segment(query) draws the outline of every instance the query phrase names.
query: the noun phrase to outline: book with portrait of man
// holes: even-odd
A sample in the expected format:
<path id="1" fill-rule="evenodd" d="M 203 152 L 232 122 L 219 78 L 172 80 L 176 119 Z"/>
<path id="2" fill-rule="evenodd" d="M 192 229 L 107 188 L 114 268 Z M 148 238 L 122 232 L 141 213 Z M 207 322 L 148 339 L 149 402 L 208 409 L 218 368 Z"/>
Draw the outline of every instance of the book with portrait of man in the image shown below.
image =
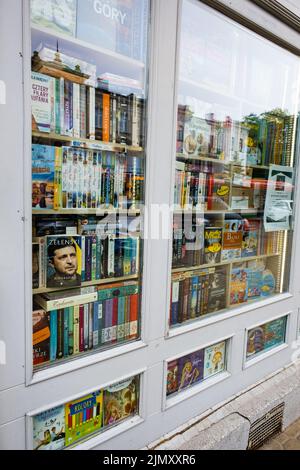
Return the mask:
<path id="1" fill-rule="evenodd" d="M 82 258 L 81 241 L 81 236 L 46 236 L 47 254 L 47 279 L 46 286 L 49 288 L 53 287 L 62 288 L 76 287 L 81 285 Z"/>

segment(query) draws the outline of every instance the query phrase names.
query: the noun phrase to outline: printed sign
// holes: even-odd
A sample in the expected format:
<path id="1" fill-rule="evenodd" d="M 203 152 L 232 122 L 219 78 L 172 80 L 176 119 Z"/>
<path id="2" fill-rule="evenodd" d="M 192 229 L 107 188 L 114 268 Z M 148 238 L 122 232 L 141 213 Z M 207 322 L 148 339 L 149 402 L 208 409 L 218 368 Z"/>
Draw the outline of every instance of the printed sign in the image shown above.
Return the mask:
<path id="1" fill-rule="evenodd" d="M 293 168 L 284 166 L 274 165 L 270 165 L 264 215 L 264 227 L 266 232 L 272 231 L 289 230 L 290 228 L 290 216 L 292 215 L 293 193 Z"/>

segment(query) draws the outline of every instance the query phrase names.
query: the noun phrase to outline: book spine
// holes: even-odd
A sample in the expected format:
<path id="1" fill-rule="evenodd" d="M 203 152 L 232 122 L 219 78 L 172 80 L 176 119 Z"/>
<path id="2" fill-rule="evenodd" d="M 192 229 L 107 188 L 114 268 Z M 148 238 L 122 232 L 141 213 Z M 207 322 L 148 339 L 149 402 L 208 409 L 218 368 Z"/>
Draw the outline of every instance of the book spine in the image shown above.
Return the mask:
<path id="1" fill-rule="evenodd" d="M 65 101 L 65 93 L 64 78 L 60 78 L 60 113 L 59 111 L 60 117 L 60 134 L 65 134 L 65 123 L 64 119 Z"/>
<path id="2" fill-rule="evenodd" d="M 82 352 L 84 351 L 84 307 L 85 306 L 81 305 L 79 307 L 79 351 Z"/>
<path id="3" fill-rule="evenodd" d="M 56 88 L 56 83 L 55 78 L 50 77 L 49 86 L 49 92 L 50 108 L 51 112 L 50 117 L 50 131 L 51 133 L 55 133 L 56 127 L 56 106 L 55 102 Z"/>
<path id="4" fill-rule="evenodd" d="M 50 312 L 50 361 L 55 361 L 57 356 L 57 310 L 54 310 Z"/>
<path id="5" fill-rule="evenodd" d="M 74 351 L 74 307 L 69 307 L 69 316 L 68 335 L 68 353 L 69 355 L 73 355 Z"/>
<path id="6" fill-rule="evenodd" d="M 102 241 L 102 258 L 101 260 L 102 278 L 107 278 L 108 276 L 108 237 L 106 237 L 100 241 Z"/>
<path id="7" fill-rule="evenodd" d="M 139 298 L 139 294 L 135 294 L 130 296 L 130 330 L 129 339 L 133 339 L 137 338 L 138 332 L 138 314 Z"/>
<path id="8" fill-rule="evenodd" d="M 87 351 L 89 348 L 89 304 L 86 304 L 83 306 L 84 310 L 84 351 Z"/>
<path id="9" fill-rule="evenodd" d="M 107 93 L 103 93 L 103 128 L 102 133 L 103 141 L 105 142 L 109 142 L 110 136 L 110 95 Z"/>
<path id="10" fill-rule="evenodd" d="M 92 349 L 93 347 L 93 330 L 94 322 L 93 307 L 93 303 L 89 303 L 88 305 L 87 303 L 89 319 L 88 334 L 88 349 Z"/>
<path id="11" fill-rule="evenodd" d="M 96 89 L 95 96 L 95 131 L 96 139 L 101 141 L 103 140 L 102 129 L 102 124 L 103 104 L 103 93 L 100 89 Z"/>
<path id="12" fill-rule="evenodd" d="M 114 255 L 115 245 L 115 241 L 114 237 L 110 236 L 108 240 L 108 275 L 109 277 L 113 277 L 114 275 L 114 262 L 115 258 Z"/>
<path id="13" fill-rule="evenodd" d="M 102 252 L 101 254 L 102 249 L 101 238 L 100 236 L 96 236 L 96 280 L 102 279 L 101 278 L 101 258 Z"/>
<path id="14" fill-rule="evenodd" d="M 64 353 L 64 357 L 67 357 L 69 353 L 69 308 L 64 308 L 64 344 L 63 349 Z"/>
<path id="15" fill-rule="evenodd" d="M 107 302 L 106 300 L 101 302 L 101 309 L 102 323 L 101 340 L 101 344 L 104 344 L 106 341 L 106 314 Z"/>
<path id="16" fill-rule="evenodd" d="M 59 359 L 63 357 L 64 351 L 64 311 L 63 309 L 59 309 L 57 313 L 57 358 Z"/>
<path id="17" fill-rule="evenodd" d="M 46 287 L 47 271 L 47 250 L 46 241 L 44 237 L 41 237 L 39 241 L 39 287 L 42 288 Z"/>
<path id="18" fill-rule="evenodd" d="M 94 236 L 90 238 L 92 238 L 91 249 L 91 280 L 93 281 L 97 279 L 97 240 L 96 236 Z"/>
<path id="19" fill-rule="evenodd" d="M 115 143 L 116 143 L 117 133 L 117 98 L 115 92 L 112 96 L 112 142 Z"/>
<path id="20" fill-rule="evenodd" d="M 99 301 L 101 302 L 98 302 L 98 343 L 100 346 L 103 341 L 102 339 L 103 325 L 103 302 Z"/>
<path id="21" fill-rule="evenodd" d="M 80 117 L 81 119 L 80 112 L 80 85 L 76 83 L 73 83 L 73 136 L 76 138 L 80 138 Z"/>
<path id="22" fill-rule="evenodd" d="M 178 321 L 179 292 L 179 281 L 176 281 L 172 283 L 172 296 L 171 313 L 170 322 L 171 326 L 176 324 Z"/>
<path id="23" fill-rule="evenodd" d="M 112 342 L 116 342 L 117 340 L 117 333 L 118 315 L 118 297 L 114 297 L 113 299 L 113 303 L 112 322 L 112 333 L 111 337 Z"/>
<path id="24" fill-rule="evenodd" d="M 95 88 L 93 87 L 87 87 L 87 91 L 88 97 L 87 95 L 88 108 L 87 113 L 88 111 L 88 130 L 87 128 L 88 134 L 88 138 L 91 140 L 95 140 Z"/>
<path id="25" fill-rule="evenodd" d="M 127 130 L 128 110 L 128 104 L 127 97 L 122 95 L 120 101 L 120 143 L 125 144 L 127 144 L 127 134 L 128 130 Z"/>
<path id="26" fill-rule="evenodd" d="M 86 256 L 86 238 L 85 236 L 81 236 L 81 242 L 82 240 L 81 246 L 82 254 L 81 259 L 82 257 L 82 269 L 81 276 L 82 282 L 86 281 L 86 262 L 85 264 Z"/>
<path id="27" fill-rule="evenodd" d="M 112 339 L 112 327 L 113 307 L 113 299 L 109 299 L 106 301 L 105 316 L 105 341 L 106 343 L 110 343 Z"/>
<path id="28" fill-rule="evenodd" d="M 84 138 L 83 139 L 87 138 L 87 128 L 86 123 L 87 125 L 86 106 L 86 86 L 81 84 L 80 87 L 80 138 Z"/>
<path id="29" fill-rule="evenodd" d="M 60 99 L 61 101 L 60 93 L 60 79 L 57 79 L 56 77 L 55 82 L 55 133 L 59 135 L 61 132 L 61 126 L 60 107 Z"/>
<path id="30" fill-rule="evenodd" d="M 62 159 L 61 156 L 61 150 L 63 150 L 59 147 L 55 147 L 55 163 L 54 184 L 54 197 L 53 206 L 54 210 L 59 210 L 61 205 L 60 200 L 60 190 L 61 170 Z"/>
<path id="31" fill-rule="evenodd" d="M 86 236 L 85 239 L 85 246 L 86 250 L 85 255 L 85 280 L 87 281 L 91 281 L 91 265 L 92 245 L 92 237 L 90 236 Z"/>
<path id="32" fill-rule="evenodd" d="M 79 347 L 79 313 L 80 309 L 79 305 L 75 305 L 77 306 L 74 306 L 73 321 L 74 319 L 73 330 L 73 352 L 74 354 L 78 354 L 80 350 Z"/>
<path id="33" fill-rule="evenodd" d="M 122 341 L 124 340 L 125 332 L 125 328 L 124 330 L 125 324 L 125 298 L 126 297 L 122 296 L 120 298 L 119 296 L 118 307 L 118 318 L 117 335 L 117 339 L 118 341 Z"/>
<path id="34" fill-rule="evenodd" d="M 125 337 L 124 337 L 126 340 L 129 339 L 130 335 L 130 296 L 126 296 L 125 301 L 125 329 L 124 334 L 125 332 Z"/>
<path id="35" fill-rule="evenodd" d="M 93 348 L 97 348 L 99 344 L 99 323 L 98 314 L 99 306 L 99 302 L 93 302 L 95 303 L 91 304 L 93 309 L 93 341 L 92 339 Z"/>
<path id="36" fill-rule="evenodd" d="M 126 276 L 130 275 L 131 267 L 131 239 L 129 238 L 125 239 L 124 240 L 124 253 L 123 268 L 124 276 Z"/>

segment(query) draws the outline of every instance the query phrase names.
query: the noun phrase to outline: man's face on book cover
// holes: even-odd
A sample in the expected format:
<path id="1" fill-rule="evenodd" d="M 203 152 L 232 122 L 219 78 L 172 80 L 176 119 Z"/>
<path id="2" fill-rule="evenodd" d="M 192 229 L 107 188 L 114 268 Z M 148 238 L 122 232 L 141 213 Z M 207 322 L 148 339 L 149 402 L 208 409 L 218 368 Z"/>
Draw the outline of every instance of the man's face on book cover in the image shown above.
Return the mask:
<path id="1" fill-rule="evenodd" d="M 66 246 L 55 250 L 53 261 L 53 267 L 55 268 L 57 275 L 65 277 L 70 277 L 74 276 L 77 270 L 77 261 L 76 250 L 74 246 Z"/>

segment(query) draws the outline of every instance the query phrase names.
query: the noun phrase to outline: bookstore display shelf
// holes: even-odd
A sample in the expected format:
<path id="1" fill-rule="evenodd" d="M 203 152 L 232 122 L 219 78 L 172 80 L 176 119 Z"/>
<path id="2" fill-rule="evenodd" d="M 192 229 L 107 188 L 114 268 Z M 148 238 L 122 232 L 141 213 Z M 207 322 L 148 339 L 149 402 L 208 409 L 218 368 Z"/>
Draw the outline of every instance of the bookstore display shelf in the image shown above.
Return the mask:
<path id="1" fill-rule="evenodd" d="M 135 152 L 138 154 L 134 156 L 143 156 L 143 147 L 129 146 L 125 144 L 121 144 L 94 140 L 79 138 L 75 138 L 72 136 L 67 136 L 58 134 L 41 132 L 33 131 L 32 134 L 33 139 L 44 139 L 54 141 L 67 142 L 71 143 L 71 146 L 76 147 L 99 150 L 103 150 L 115 152 Z"/>
<path id="2" fill-rule="evenodd" d="M 103 279 L 93 280 L 95 281 L 82 282 L 80 286 L 68 287 L 68 289 L 75 289 L 92 286 L 98 285 L 102 285 L 120 282 L 134 280 L 139 279 L 139 275 L 135 273 L 135 275 L 126 276 L 113 278 L 112 277 Z M 59 291 L 63 291 L 67 289 L 65 287 L 61 288 L 53 287 L 55 288 L 43 288 L 33 289 L 33 294 L 40 294 L 50 292 Z"/>
<path id="3" fill-rule="evenodd" d="M 174 268 L 172 269 L 172 273 L 177 273 L 200 270 L 200 269 L 209 268 L 217 266 L 221 266 L 235 264 L 251 261 L 254 261 L 258 259 L 263 259 L 271 257 L 280 256 L 280 253 L 273 253 L 271 254 L 258 255 L 256 256 L 250 257 L 238 258 L 217 263 L 211 264 L 204 264 L 196 266 L 191 266 Z"/>
<path id="4" fill-rule="evenodd" d="M 110 208 L 74 209 L 69 208 L 71 209 L 60 209 L 56 210 L 52 209 L 33 209 L 32 212 L 33 216 L 36 215 L 70 215 L 74 214 L 83 215 L 94 215 L 117 214 L 115 215 L 121 214 L 125 214 L 130 216 L 140 214 L 141 210 L 132 208 L 128 209 Z"/>
<path id="5" fill-rule="evenodd" d="M 47 43 L 56 49 L 57 40 L 59 40 L 60 48 L 65 50 L 76 49 L 76 52 L 83 57 L 86 57 L 88 53 L 97 53 L 108 59 L 117 63 L 125 63 L 130 66 L 143 69 L 145 68 L 144 62 L 140 61 L 110 50 L 64 34 L 60 32 L 48 29 L 49 28 L 33 25 L 32 26 L 32 42 L 33 48 L 36 48 L 40 42 Z"/>
<path id="6" fill-rule="evenodd" d="M 211 157 L 205 156 L 191 156 L 187 154 L 179 153 L 177 153 L 175 157 L 186 160 L 193 160 L 209 162 L 224 165 L 236 166 L 244 168 L 248 168 L 263 169 L 268 170 L 270 166 L 255 164 L 244 164 L 238 161 L 227 161 Z"/>

